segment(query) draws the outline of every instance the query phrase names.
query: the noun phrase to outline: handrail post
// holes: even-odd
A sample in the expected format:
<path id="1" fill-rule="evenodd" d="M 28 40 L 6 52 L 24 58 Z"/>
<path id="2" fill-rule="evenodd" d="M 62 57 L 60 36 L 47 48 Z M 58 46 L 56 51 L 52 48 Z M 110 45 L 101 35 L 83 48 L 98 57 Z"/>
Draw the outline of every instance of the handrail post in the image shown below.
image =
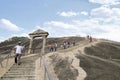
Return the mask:
<path id="1" fill-rule="evenodd" d="M 44 80 L 46 80 L 47 79 L 46 68 L 44 66 Z"/>
<path id="2" fill-rule="evenodd" d="M 48 79 L 48 80 L 52 80 L 52 78 L 48 69 L 46 62 L 44 58 L 44 55 L 42 58 L 44 69 L 44 75 L 46 75 L 46 76 Z M 45 79 L 44 78 L 44 80 L 45 80 Z M 44 76 L 44 77 L 45 77 L 45 76 Z"/>
<path id="3" fill-rule="evenodd" d="M 9 57 L 9 53 L 7 56 L 6 68 L 8 65 Z"/>

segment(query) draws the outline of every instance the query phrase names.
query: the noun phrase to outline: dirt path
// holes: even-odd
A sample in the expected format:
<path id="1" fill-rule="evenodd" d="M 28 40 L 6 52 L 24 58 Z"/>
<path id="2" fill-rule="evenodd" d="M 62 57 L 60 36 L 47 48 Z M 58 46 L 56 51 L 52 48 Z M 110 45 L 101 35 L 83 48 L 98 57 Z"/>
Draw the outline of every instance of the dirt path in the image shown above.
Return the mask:
<path id="1" fill-rule="evenodd" d="M 72 66 L 76 69 L 77 69 L 79 74 L 77 78 L 77 80 L 84 80 L 84 79 L 87 75 L 87 73 L 82 69 L 84 68 L 80 67 L 79 63 L 80 65 L 80 60 L 76 58 L 74 53 L 77 53 L 77 51 L 73 51 L 67 54 L 70 54 L 68 55 L 70 59 L 71 61 L 72 59 Z"/>

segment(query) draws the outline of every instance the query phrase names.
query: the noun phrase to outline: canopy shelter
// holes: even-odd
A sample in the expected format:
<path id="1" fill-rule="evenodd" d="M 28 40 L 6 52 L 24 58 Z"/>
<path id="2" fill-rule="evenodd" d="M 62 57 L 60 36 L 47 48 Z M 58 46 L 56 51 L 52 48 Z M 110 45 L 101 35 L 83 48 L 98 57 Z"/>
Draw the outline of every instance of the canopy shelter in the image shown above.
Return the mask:
<path id="1" fill-rule="evenodd" d="M 34 38 L 38 37 L 42 37 L 43 39 L 42 52 L 43 55 L 45 52 L 46 39 L 49 34 L 49 33 L 43 30 L 39 29 L 35 31 L 34 32 L 29 34 L 29 35 L 31 39 L 30 38 L 30 43 L 28 51 L 29 55 L 31 52 L 32 46 Z"/>

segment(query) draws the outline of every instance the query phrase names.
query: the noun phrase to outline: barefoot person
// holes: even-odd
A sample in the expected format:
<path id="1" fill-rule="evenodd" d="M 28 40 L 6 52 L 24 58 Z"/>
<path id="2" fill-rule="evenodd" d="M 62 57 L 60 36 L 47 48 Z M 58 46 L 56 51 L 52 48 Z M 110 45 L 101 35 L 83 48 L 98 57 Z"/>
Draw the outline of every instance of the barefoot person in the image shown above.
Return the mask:
<path id="1" fill-rule="evenodd" d="M 19 65 L 20 65 L 20 59 L 22 54 L 23 46 L 21 46 L 21 42 L 19 42 L 18 45 L 17 45 L 13 48 L 15 48 L 15 63 Z"/>

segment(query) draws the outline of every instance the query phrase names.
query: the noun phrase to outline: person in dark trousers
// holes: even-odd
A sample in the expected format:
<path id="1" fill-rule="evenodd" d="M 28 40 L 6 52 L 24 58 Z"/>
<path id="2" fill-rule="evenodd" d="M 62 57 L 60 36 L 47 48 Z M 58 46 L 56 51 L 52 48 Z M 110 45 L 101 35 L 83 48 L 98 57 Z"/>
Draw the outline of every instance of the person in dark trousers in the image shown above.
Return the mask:
<path id="1" fill-rule="evenodd" d="M 89 42 L 92 42 L 92 37 L 90 35 L 89 40 Z"/>
<path id="2" fill-rule="evenodd" d="M 75 46 L 75 39 L 73 42 L 73 46 Z"/>
<path id="3" fill-rule="evenodd" d="M 90 36 L 88 34 L 87 36 L 87 40 L 89 40 Z"/>
<path id="4" fill-rule="evenodd" d="M 20 60 L 22 53 L 23 48 L 25 47 L 21 46 L 21 42 L 19 42 L 18 45 L 17 44 L 14 48 L 15 52 L 15 63 L 19 65 L 20 65 Z"/>
<path id="5" fill-rule="evenodd" d="M 64 49 L 66 49 L 66 42 L 64 42 L 63 45 Z"/>
<path id="6" fill-rule="evenodd" d="M 54 51 L 57 51 L 58 44 L 56 42 L 54 45 Z"/>

